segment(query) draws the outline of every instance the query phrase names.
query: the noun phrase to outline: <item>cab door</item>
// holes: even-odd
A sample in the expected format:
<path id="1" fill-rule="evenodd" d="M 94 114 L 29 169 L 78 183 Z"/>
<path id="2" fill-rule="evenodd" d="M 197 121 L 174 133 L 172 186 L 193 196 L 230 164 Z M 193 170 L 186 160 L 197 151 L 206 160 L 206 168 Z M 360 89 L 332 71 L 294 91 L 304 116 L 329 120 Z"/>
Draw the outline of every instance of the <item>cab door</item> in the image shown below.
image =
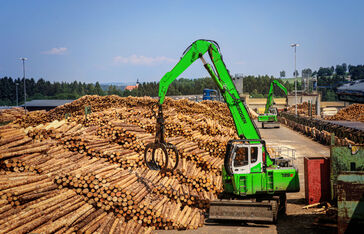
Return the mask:
<path id="1" fill-rule="evenodd" d="M 236 144 L 234 147 L 233 159 L 233 163 L 232 168 L 234 174 L 241 174 L 258 173 L 262 171 L 262 145 L 260 144 Z"/>

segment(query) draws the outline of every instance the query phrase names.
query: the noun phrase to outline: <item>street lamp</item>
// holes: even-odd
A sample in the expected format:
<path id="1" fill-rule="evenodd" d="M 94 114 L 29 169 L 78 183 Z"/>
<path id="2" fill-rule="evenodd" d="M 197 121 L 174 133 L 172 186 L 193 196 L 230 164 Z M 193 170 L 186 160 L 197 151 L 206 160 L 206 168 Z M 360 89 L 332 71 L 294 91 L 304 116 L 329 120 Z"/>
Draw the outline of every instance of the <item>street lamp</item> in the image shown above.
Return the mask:
<path id="1" fill-rule="evenodd" d="M 295 115 L 297 115 L 297 74 L 296 70 L 297 72 L 296 67 L 296 47 L 300 46 L 299 45 L 298 43 L 295 43 L 291 44 L 291 47 L 294 47 L 295 59 L 295 67 L 294 71 L 295 79 Z"/>
<path id="2" fill-rule="evenodd" d="M 18 107 L 19 106 L 18 103 L 18 88 L 19 84 L 20 83 L 16 82 L 16 106 Z"/>
<path id="3" fill-rule="evenodd" d="M 26 87 L 25 72 L 25 61 L 28 60 L 27 58 L 23 57 L 19 59 L 23 61 L 23 71 L 24 87 L 24 108 L 26 114 Z"/>

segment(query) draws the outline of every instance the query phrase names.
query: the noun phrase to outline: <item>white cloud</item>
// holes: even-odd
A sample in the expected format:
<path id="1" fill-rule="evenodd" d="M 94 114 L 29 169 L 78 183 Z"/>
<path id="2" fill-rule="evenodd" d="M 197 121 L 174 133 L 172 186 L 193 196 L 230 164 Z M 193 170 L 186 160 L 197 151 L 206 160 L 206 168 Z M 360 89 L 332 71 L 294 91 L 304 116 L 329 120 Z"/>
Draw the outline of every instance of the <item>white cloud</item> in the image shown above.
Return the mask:
<path id="1" fill-rule="evenodd" d="M 245 65 L 245 62 L 243 61 L 238 61 L 236 62 L 235 63 L 235 64 L 240 65 Z"/>
<path id="2" fill-rule="evenodd" d="M 61 47 L 57 48 L 53 48 L 47 51 L 42 52 L 43 54 L 56 55 L 61 55 L 66 53 L 68 49 L 65 47 Z"/>
<path id="3" fill-rule="evenodd" d="M 113 60 L 114 64 L 123 64 L 142 65 L 154 65 L 164 63 L 173 63 L 177 62 L 177 60 L 163 56 L 153 57 L 148 57 L 141 55 L 132 55 L 128 57 L 118 56 L 114 57 Z"/>

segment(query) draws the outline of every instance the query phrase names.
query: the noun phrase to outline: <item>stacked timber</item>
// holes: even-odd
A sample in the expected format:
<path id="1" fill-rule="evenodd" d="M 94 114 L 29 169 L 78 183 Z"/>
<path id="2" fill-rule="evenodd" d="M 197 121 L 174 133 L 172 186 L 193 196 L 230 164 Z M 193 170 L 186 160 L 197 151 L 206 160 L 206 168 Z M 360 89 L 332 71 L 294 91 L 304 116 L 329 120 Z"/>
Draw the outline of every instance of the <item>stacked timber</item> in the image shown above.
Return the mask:
<path id="1" fill-rule="evenodd" d="M 10 205 L 15 206 L 19 206 L 29 201 L 31 201 L 46 195 L 54 192 L 57 187 L 47 176 L 40 176 L 31 172 L 27 173 L 23 173 L 19 175 L 16 173 L 7 174 L 8 176 L 1 176 L 1 182 L 0 186 L 1 190 L 1 199 L 7 200 Z M 9 179 L 10 177 L 13 183 L 5 183 L 4 179 Z"/>
<path id="2" fill-rule="evenodd" d="M 364 104 L 353 104 L 340 110 L 336 115 L 325 118 L 328 120 L 338 120 L 353 121 L 357 121 L 364 122 Z"/>
<path id="3" fill-rule="evenodd" d="M 52 130 L 40 129 L 33 129 L 35 130 L 30 130 L 27 135 L 33 139 L 33 140 L 42 141 L 49 138 L 54 137 L 54 132 Z"/>
<path id="4" fill-rule="evenodd" d="M 87 203 L 82 196 L 76 194 L 74 191 L 66 189 L 58 189 L 56 185 L 46 176 L 35 175 L 24 173 L 11 173 L 13 174 L 0 175 L 0 185 L 2 189 L 1 199 L 0 218 L 1 233 L 26 233 L 30 232 L 37 233 L 71 233 L 75 232 L 90 233 L 94 232 L 121 233 L 150 233 L 152 228 L 145 228 L 140 224 L 132 220 L 128 222 L 124 219 L 116 216 L 112 213 L 108 213 L 102 210 L 95 209 L 92 205 Z M 4 186 L 4 181 L 9 179 L 15 182 L 10 185 L 6 183 Z"/>
<path id="5" fill-rule="evenodd" d="M 309 114 L 310 104 L 307 102 L 302 102 L 304 103 L 297 104 L 297 113 L 301 115 L 308 116 L 309 116 Z M 291 114 L 295 113 L 296 105 L 294 105 L 288 108 L 288 112 L 293 113 Z M 315 115 L 316 111 L 316 105 L 312 105 L 312 115 Z"/>
<path id="6" fill-rule="evenodd" d="M 25 113 L 23 108 L 17 107 L 12 107 L 14 108 L 6 109 L 0 109 L 0 123 L 9 122 L 10 122 L 22 117 Z"/>
<path id="7" fill-rule="evenodd" d="M 167 197 L 163 196 L 149 196 L 145 197 L 145 188 L 142 184 L 135 186 L 137 177 L 124 171 L 122 177 L 109 177 L 105 179 L 98 175 L 90 174 L 82 175 L 78 174 L 74 175 L 66 175 L 62 177 L 56 177 L 55 182 L 59 185 L 59 189 L 66 187 L 70 188 L 80 195 L 90 204 L 105 211 L 114 213 L 117 217 L 122 218 L 126 221 L 132 220 L 144 226 L 148 226 L 154 229 L 173 229 L 175 228 L 184 229 L 191 225 L 191 228 L 197 228 L 190 224 L 196 223 L 197 227 L 201 222 L 201 216 L 198 208 L 188 208 L 192 211 L 199 214 L 198 216 L 187 213 L 180 217 L 186 220 L 174 219 L 172 215 L 167 215 L 169 210 L 171 212 L 179 211 L 172 208 L 177 206 L 189 207 L 185 204 L 177 203 L 169 201 Z M 151 180 L 147 172 L 145 180 Z M 164 189 L 159 189 L 160 194 L 164 193 Z M 179 193 L 178 198 L 183 198 Z M 180 210 L 180 213 L 184 210 Z"/>
<path id="8" fill-rule="evenodd" d="M 131 131 L 135 131 L 134 132 L 139 130 L 140 129 L 132 126 L 126 126 L 122 127 L 118 126 L 115 126 L 112 124 L 98 128 L 97 134 L 105 138 L 111 139 L 109 140 L 123 146 L 124 148 L 134 150 L 132 151 L 140 152 L 144 151 L 145 147 L 143 143 L 137 140 L 137 138 L 134 133 L 129 132 Z M 114 124 L 116 123 L 115 121 Z"/>
<path id="9" fill-rule="evenodd" d="M 143 158 L 144 146 L 155 140 L 155 117 L 149 106 L 157 101 L 150 98 L 122 98 L 115 96 L 100 97 L 96 96 L 87 96 L 43 114 L 32 114 L 9 125 L 0 127 L 0 184 L 5 191 L 0 197 L 0 219 L 0 224 L 6 232 L 14 231 L 71 233 L 76 232 L 108 232 L 112 233 L 149 232 L 155 229 L 195 229 L 203 225 L 205 213 L 209 206 L 209 201 L 216 199 L 222 191 L 221 169 L 227 141 L 236 137 L 234 125 L 228 109 L 223 104 L 199 103 L 166 99 L 164 109 L 166 124 L 166 141 L 176 145 L 181 160 L 175 171 L 151 171 L 145 166 Z M 85 116 L 85 106 L 91 106 L 92 113 Z"/>
<path id="10" fill-rule="evenodd" d="M 150 110 L 151 105 L 157 102 L 155 99 L 148 97 L 128 97 L 124 98 L 113 95 L 109 96 L 87 95 L 74 101 L 55 108 L 45 113 L 44 111 L 37 111 L 29 112 L 28 115 L 17 120 L 13 123 L 19 124 L 23 127 L 36 126 L 42 123 L 50 122 L 63 119 L 67 116 L 77 117 L 85 121 L 85 107 L 90 107 L 93 113 L 111 109 L 128 108 L 132 113 L 134 108 L 143 108 L 144 118 L 150 118 L 155 115 Z M 218 121 L 220 125 L 233 128 L 235 126 L 230 113 L 225 103 L 219 102 L 204 102 L 204 104 L 193 102 L 185 99 L 176 101 L 166 97 L 164 104 L 166 110 L 171 108 L 180 113 L 191 116 L 198 114 L 203 114 L 214 120 Z M 86 122 L 90 120 L 90 115 L 88 115 Z"/>
<path id="11" fill-rule="evenodd" d="M 41 169 L 37 168 L 36 166 L 30 165 L 29 165 L 23 161 L 18 160 L 8 159 L 9 160 L 0 161 L 0 168 L 6 171 L 19 172 L 32 172 L 41 173 Z"/>
<path id="12" fill-rule="evenodd" d="M 18 124 L 22 127 L 25 128 L 31 126 L 36 126 L 42 123 L 45 123 L 51 121 L 51 120 L 45 111 L 30 111 L 32 112 L 27 112 L 27 114 L 13 121 L 14 124 Z"/>
<path id="13" fill-rule="evenodd" d="M 330 145 L 331 143 L 332 134 L 335 134 L 334 140 L 335 145 L 345 146 L 349 145 L 360 144 L 364 144 L 364 132 L 358 129 L 351 128 L 321 120 L 317 119 L 313 119 L 301 116 L 297 116 L 287 113 L 281 113 L 279 120 L 282 123 L 286 125 L 294 130 L 301 132 L 325 145 Z"/>

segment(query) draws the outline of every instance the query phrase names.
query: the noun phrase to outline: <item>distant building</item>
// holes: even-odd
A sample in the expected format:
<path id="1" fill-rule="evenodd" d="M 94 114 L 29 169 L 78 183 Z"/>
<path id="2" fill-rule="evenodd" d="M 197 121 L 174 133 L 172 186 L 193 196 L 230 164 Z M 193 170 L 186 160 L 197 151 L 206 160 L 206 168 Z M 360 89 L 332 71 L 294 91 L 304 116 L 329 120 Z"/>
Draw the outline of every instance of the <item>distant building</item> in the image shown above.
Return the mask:
<path id="1" fill-rule="evenodd" d="M 138 87 L 137 85 L 133 86 L 127 86 L 126 85 L 125 90 L 129 90 L 130 91 Z"/>
<path id="2" fill-rule="evenodd" d="M 232 77 L 233 83 L 234 83 L 237 90 L 240 95 L 244 94 L 243 93 L 243 84 L 244 80 L 243 82 L 244 77 L 243 74 L 239 73 L 237 75 L 236 73 L 234 77 Z"/>
<path id="3" fill-rule="evenodd" d="M 131 90 L 138 88 L 139 84 L 140 84 L 138 80 L 138 78 L 136 84 L 137 85 L 131 86 L 133 85 L 127 86 L 126 85 L 125 90 L 133 91 Z"/>
<path id="4" fill-rule="evenodd" d="M 339 100 L 352 102 L 363 103 L 364 103 L 364 79 L 360 80 L 357 80 L 343 85 L 337 88 L 336 93 L 338 96 Z"/>
<path id="5" fill-rule="evenodd" d="M 27 110 L 31 111 L 38 110 L 47 110 L 47 111 L 54 108 L 65 104 L 73 101 L 75 100 L 34 100 L 26 102 L 26 106 Z M 24 105 L 21 106 L 24 107 Z"/>

